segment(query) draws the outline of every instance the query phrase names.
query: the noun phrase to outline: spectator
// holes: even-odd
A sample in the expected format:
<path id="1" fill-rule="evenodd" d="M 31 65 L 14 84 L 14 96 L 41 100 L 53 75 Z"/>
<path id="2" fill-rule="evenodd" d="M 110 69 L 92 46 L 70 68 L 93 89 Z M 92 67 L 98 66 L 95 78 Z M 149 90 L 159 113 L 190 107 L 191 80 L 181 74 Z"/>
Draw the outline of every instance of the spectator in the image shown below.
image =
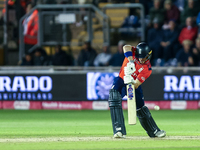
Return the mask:
<path id="1" fill-rule="evenodd" d="M 95 50 L 91 47 L 91 45 L 90 41 L 86 41 L 83 46 L 83 48 L 80 53 L 78 57 L 78 60 L 77 61 L 79 66 L 94 66 L 94 60 L 97 54 Z"/>
<path id="2" fill-rule="evenodd" d="M 158 20 L 159 23 L 160 21 L 161 25 L 164 21 L 165 17 L 165 10 L 161 7 L 161 3 L 160 0 L 154 0 L 154 7 L 150 9 L 150 14 L 149 12 L 150 18 L 150 27 L 151 25 L 152 24 L 154 19 L 157 18 Z"/>
<path id="3" fill-rule="evenodd" d="M 193 20 L 195 20 L 197 15 L 198 15 L 198 10 L 199 12 L 198 7 L 199 6 L 196 6 L 193 0 L 188 0 L 188 6 L 182 11 L 181 16 L 181 25 L 184 26 L 185 22 L 188 17 L 192 17 Z"/>
<path id="4" fill-rule="evenodd" d="M 65 52 L 65 51 L 62 50 L 61 45 L 57 45 L 55 48 L 55 53 L 53 57 L 52 58 L 52 65 L 59 66 L 72 66 L 73 64 L 73 57 Z"/>
<path id="5" fill-rule="evenodd" d="M 170 58 L 174 58 L 177 52 L 177 49 L 179 45 L 177 38 L 178 39 L 179 32 L 176 27 L 176 24 L 174 20 L 170 20 L 169 23 L 169 28 L 168 30 L 164 30 L 160 44 L 162 46 L 163 50 L 163 57 L 165 62 L 167 62 Z"/>
<path id="6" fill-rule="evenodd" d="M 34 46 L 34 45 L 38 43 L 37 42 L 38 26 L 38 10 L 34 10 L 33 13 L 26 17 L 23 22 L 24 32 L 23 31 L 24 35 L 25 51 L 25 53 L 28 53 L 28 50 Z M 31 11 L 32 7 L 32 4 L 30 3 L 28 3 L 26 10 L 26 14 L 27 14 Z"/>
<path id="7" fill-rule="evenodd" d="M 97 56 L 94 61 L 94 65 L 97 66 L 107 66 L 109 62 L 110 58 L 111 60 L 112 55 L 110 54 L 109 45 L 108 44 L 104 44 L 103 48 L 103 52 L 97 55 Z"/>
<path id="8" fill-rule="evenodd" d="M 192 57 L 194 61 L 194 66 L 200 66 L 200 38 L 197 38 L 195 41 L 195 46 L 192 51 Z"/>
<path id="9" fill-rule="evenodd" d="M 44 54 L 44 50 L 41 48 L 37 48 L 34 53 L 33 60 L 34 67 L 35 66 L 40 66 L 44 65 L 44 64 L 46 60 L 46 55 Z"/>
<path id="10" fill-rule="evenodd" d="M 123 51 L 123 46 L 127 43 L 123 40 L 120 40 L 118 43 L 118 52 L 114 54 L 111 58 L 109 62 L 109 65 L 114 66 L 121 66 L 125 57 Z"/>
<path id="11" fill-rule="evenodd" d="M 171 0 L 165 0 L 164 6 L 166 10 L 165 17 L 165 24 L 168 24 L 171 19 L 172 21 L 172 19 L 176 21 L 178 24 L 179 22 L 180 12 L 178 8 L 174 5 L 172 4 Z"/>
<path id="12" fill-rule="evenodd" d="M 32 66 L 33 64 L 32 56 L 30 54 L 26 54 L 25 56 L 26 57 L 22 59 L 22 63 L 19 65 L 24 66 Z"/>
<path id="13" fill-rule="evenodd" d="M 181 48 L 178 52 L 176 56 L 178 64 L 178 66 L 192 66 L 194 63 L 192 56 L 190 50 L 191 52 L 191 48 L 192 42 L 191 40 L 184 40 L 183 43 L 183 48 Z"/>
<path id="14" fill-rule="evenodd" d="M 186 27 L 182 29 L 178 39 L 180 43 L 181 44 L 182 44 L 184 40 L 190 40 L 194 42 L 197 36 L 198 28 L 195 26 L 194 25 L 192 18 L 193 17 L 188 17 L 186 20 Z"/>
<path id="15" fill-rule="evenodd" d="M 26 8 L 25 10 L 26 3 L 27 3 L 31 0 L 4 0 L 4 8 L 2 9 L 2 13 L 0 13 L 0 15 L 2 18 L 0 18 L 0 23 L 4 23 L 3 22 L 3 17 L 6 11 L 5 7 L 6 2 L 8 3 L 7 14 L 8 12 L 7 20 L 9 25 L 13 25 L 13 29 L 9 29 L 13 31 L 12 36 L 12 40 L 14 40 L 17 44 L 19 40 L 19 26 L 18 28 L 20 18 L 25 15 L 25 12 Z M 2 4 L 2 1 L 1 2 Z"/>
<path id="16" fill-rule="evenodd" d="M 153 49 L 152 58 L 152 60 L 154 60 L 158 58 L 162 58 L 162 48 L 160 44 L 162 38 L 163 30 L 161 30 L 160 25 L 160 24 L 157 19 L 154 19 L 153 24 L 153 28 L 149 29 L 147 35 L 148 44 L 151 49 Z"/>

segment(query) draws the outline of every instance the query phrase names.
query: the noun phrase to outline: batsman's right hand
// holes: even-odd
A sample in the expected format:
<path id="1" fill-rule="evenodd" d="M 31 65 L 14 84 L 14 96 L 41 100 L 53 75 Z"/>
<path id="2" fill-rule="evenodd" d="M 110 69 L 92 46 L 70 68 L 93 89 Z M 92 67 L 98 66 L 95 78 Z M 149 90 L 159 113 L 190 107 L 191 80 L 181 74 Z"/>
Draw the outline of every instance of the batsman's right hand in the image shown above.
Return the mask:
<path id="1" fill-rule="evenodd" d="M 124 78 L 124 84 L 131 84 L 129 83 L 135 84 L 136 82 L 131 75 L 125 75 Z"/>
<path id="2" fill-rule="evenodd" d="M 126 75 L 131 75 L 132 74 L 136 71 L 135 64 L 133 62 L 129 62 L 129 64 L 128 62 L 126 67 L 124 67 L 124 71 L 126 77 Z"/>

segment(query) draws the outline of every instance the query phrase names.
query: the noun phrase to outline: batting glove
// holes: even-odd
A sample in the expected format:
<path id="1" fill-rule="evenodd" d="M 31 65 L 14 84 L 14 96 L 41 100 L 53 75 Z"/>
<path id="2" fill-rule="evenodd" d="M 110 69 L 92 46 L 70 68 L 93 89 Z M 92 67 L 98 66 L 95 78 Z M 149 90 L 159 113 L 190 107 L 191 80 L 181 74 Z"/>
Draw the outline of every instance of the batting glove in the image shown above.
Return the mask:
<path id="1" fill-rule="evenodd" d="M 136 82 L 131 75 L 128 75 L 124 76 L 124 84 L 128 84 L 132 83 L 135 84 Z"/>
<path id="2" fill-rule="evenodd" d="M 133 74 L 136 70 L 135 68 L 135 64 L 133 62 L 129 62 L 129 64 L 128 62 L 126 67 L 124 67 L 124 71 L 125 75 L 129 75 Z"/>

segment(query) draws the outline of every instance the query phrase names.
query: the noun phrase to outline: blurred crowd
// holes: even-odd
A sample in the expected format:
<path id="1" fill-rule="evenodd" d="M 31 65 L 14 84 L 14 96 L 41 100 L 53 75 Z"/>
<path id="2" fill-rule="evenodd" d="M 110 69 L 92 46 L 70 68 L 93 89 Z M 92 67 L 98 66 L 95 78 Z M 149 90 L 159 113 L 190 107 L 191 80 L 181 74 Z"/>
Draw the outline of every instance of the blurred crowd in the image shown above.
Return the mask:
<path id="1" fill-rule="evenodd" d="M 146 35 L 146 40 L 153 52 L 152 61 L 152 66 L 200 66 L 200 0 L 125 0 L 78 0 L 74 1 L 70 0 L 20 0 L 19 5 L 24 9 L 20 9 L 17 14 L 19 18 L 32 9 L 33 5 L 41 3 L 46 4 L 70 4 L 74 3 L 79 4 L 91 3 L 98 7 L 98 4 L 102 2 L 117 3 L 139 3 L 143 4 L 145 11 Z M 91 45 L 91 41 L 85 41 L 77 58 L 75 59 L 71 51 L 72 50 L 63 51 L 61 45 L 55 45 L 55 54 L 51 56 L 47 55 L 43 48 L 39 47 L 30 53 L 26 51 L 30 49 L 37 43 L 37 37 L 38 27 L 37 20 L 38 22 L 37 9 L 23 21 L 24 31 L 24 38 L 26 54 L 24 58 L 20 61 L 20 65 L 48 65 L 81 66 L 121 66 L 124 58 L 122 46 L 127 43 L 123 40 L 119 40 L 116 53 L 111 53 L 110 49 L 110 45 L 106 44 L 102 45 L 102 52 L 98 53 Z M 130 16 L 134 15 L 137 16 L 137 12 L 131 9 Z M 9 3 L 10 7 L 15 4 Z M 8 1 L 12 3 L 12 0 Z"/>
<path id="2" fill-rule="evenodd" d="M 158 0 L 154 0 L 154 6 L 150 9 L 149 14 L 149 18 L 150 18 L 147 30 L 147 41 L 149 45 L 153 50 L 153 65 L 158 66 L 199 66 L 200 64 L 200 22 L 200 1 L 190 0 L 168 0 L 162 1 Z"/>
<path id="3" fill-rule="evenodd" d="M 63 50 L 61 45 L 56 45 L 55 48 L 55 54 L 53 55 L 47 55 L 47 54 L 43 48 L 39 47 L 35 49 L 32 53 L 26 53 L 25 56 L 22 61 L 19 62 L 20 65 L 25 66 L 45 66 L 49 65 L 60 66 L 121 66 L 125 57 L 123 51 L 123 46 L 127 43 L 123 40 L 118 41 L 118 50 L 116 53 L 112 54 L 110 52 L 110 46 L 106 44 L 103 45 L 102 51 L 101 53 L 97 53 L 95 49 L 91 47 L 91 42 L 86 40 L 82 46 L 82 49 L 79 54 L 77 59 L 75 59 L 73 55 L 71 50 L 69 48 L 67 52 Z"/>

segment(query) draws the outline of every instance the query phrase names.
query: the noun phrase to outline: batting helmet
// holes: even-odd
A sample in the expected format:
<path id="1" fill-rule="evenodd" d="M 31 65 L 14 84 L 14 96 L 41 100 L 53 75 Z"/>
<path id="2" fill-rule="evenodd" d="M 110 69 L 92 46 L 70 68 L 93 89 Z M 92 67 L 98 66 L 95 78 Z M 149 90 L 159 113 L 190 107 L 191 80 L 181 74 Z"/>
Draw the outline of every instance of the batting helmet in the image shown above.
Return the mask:
<path id="1" fill-rule="evenodd" d="M 137 59 L 142 58 L 146 58 L 146 60 L 150 60 L 152 55 L 152 51 L 149 47 L 147 43 L 143 42 L 142 42 L 138 44 L 136 48 L 135 56 Z"/>

